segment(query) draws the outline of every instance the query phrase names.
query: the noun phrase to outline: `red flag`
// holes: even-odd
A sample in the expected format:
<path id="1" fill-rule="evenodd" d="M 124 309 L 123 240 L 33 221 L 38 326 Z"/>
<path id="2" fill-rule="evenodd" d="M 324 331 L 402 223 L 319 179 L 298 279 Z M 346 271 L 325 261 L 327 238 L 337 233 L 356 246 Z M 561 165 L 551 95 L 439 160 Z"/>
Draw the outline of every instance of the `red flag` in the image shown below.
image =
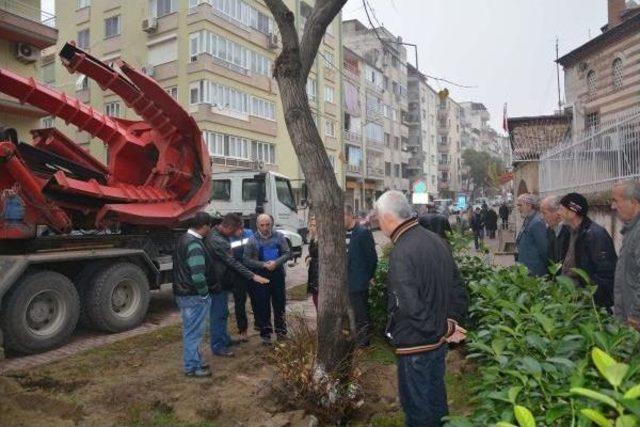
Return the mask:
<path id="1" fill-rule="evenodd" d="M 503 130 L 506 132 L 508 132 L 508 128 L 507 109 L 507 103 L 504 103 L 503 112 Z"/>

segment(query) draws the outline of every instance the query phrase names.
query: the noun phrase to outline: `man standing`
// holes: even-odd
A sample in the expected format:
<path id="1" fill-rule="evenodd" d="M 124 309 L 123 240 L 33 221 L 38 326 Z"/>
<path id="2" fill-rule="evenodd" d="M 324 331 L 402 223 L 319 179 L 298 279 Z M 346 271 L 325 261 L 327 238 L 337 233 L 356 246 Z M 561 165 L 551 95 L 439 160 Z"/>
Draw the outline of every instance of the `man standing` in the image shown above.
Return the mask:
<path id="1" fill-rule="evenodd" d="M 438 213 L 437 209 L 432 205 L 430 203 L 427 207 L 427 212 L 421 215 L 418 220 L 420 225 L 438 235 L 446 241 L 448 241 L 447 233 L 452 231 L 450 223 L 448 219 L 445 215 Z"/>
<path id="2" fill-rule="evenodd" d="M 548 248 L 547 229 L 538 212 L 538 198 L 532 194 L 525 193 L 518 197 L 516 206 L 524 220 L 516 239 L 516 261 L 526 266 L 530 274 L 536 276 L 543 276 L 547 273 L 547 269 L 549 260 L 548 253 Z"/>
<path id="3" fill-rule="evenodd" d="M 381 196 L 376 203 L 381 229 L 391 240 L 394 246 L 389 258 L 388 287 L 388 306 L 389 320 L 386 334 L 396 350 L 399 392 L 407 426 L 441 426 L 441 420 L 448 412 L 446 391 L 444 379 L 447 343 L 463 341 L 466 331 L 457 324 L 464 316 L 467 309 L 468 299 L 452 256 L 443 240 L 433 233 L 419 226 L 411 207 L 403 194 L 397 191 L 388 191 Z"/>
<path id="4" fill-rule="evenodd" d="M 239 334 L 239 342 L 246 342 L 248 339 L 248 318 L 246 308 L 246 304 L 248 291 L 251 281 L 237 273 L 233 284 L 234 314 Z M 240 263 L 243 261 L 244 247 L 248 242 L 249 238 L 253 236 L 253 232 L 249 229 L 242 228 L 239 236 L 234 235 L 230 236 L 229 241 L 230 241 L 234 259 Z M 255 313 L 255 309 L 253 299 L 249 298 L 253 313 Z"/>
<path id="5" fill-rule="evenodd" d="M 613 305 L 613 292 L 614 280 L 617 258 L 612 238 L 605 229 L 591 220 L 587 215 L 589 206 L 585 197 L 577 193 L 569 193 L 560 200 L 560 214 L 563 220 L 571 229 L 569 245 L 562 266 L 562 274 L 572 278 L 578 284 L 585 285 L 580 277 L 573 272 L 573 268 L 583 269 L 597 287 L 594 298 L 595 303 L 610 310 Z"/>
<path id="6" fill-rule="evenodd" d="M 470 225 L 474 235 L 474 245 L 476 250 L 478 250 L 483 242 L 484 236 L 484 224 L 483 219 L 480 208 L 476 208 L 475 211 L 471 211 Z"/>
<path id="7" fill-rule="evenodd" d="M 211 216 L 204 212 L 200 212 L 195 215 L 187 232 L 179 238 L 173 257 L 173 292 L 177 304 L 181 311 L 182 323 L 183 353 L 183 368 L 186 376 L 199 378 L 212 376 L 208 366 L 203 364 L 199 349 L 203 334 L 203 323 L 209 310 L 211 300 L 207 284 L 208 258 L 203 242 L 204 237 L 210 232 Z"/>
<path id="8" fill-rule="evenodd" d="M 570 230 L 568 226 L 563 223 L 560 214 L 560 205 L 558 197 L 550 196 L 541 201 L 540 212 L 547 226 L 548 246 L 548 254 L 549 258 L 552 263 L 562 263 L 566 254 L 570 238 Z"/>
<path id="9" fill-rule="evenodd" d="M 211 295 L 210 322 L 210 346 L 213 354 L 222 357 L 231 357 L 235 355 L 227 348 L 232 342 L 227 330 L 228 306 L 228 293 L 232 290 L 238 274 L 245 280 L 251 280 L 261 284 L 267 284 L 269 280 L 253 273 L 233 257 L 229 237 L 240 234 L 242 230 L 242 219 L 236 214 L 227 214 L 219 225 L 213 228 L 205 240 L 205 246 L 213 261 L 213 273 L 209 280 L 209 288 Z"/>
<path id="10" fill-rule="evenodd" d="M 285 287 L 285 271 L 284 266 L 290 257 L 290 249 L 284 236 L 277 231 L 273 230 L 273 220 L 268 214 L 260 214 L 257 219 L 257 232 L 249 239 L 244 252 L 244 264 L 254 271 L 258 272 L 270 280 L 269 285 L 261 285 L 251 284 L 250 290 L 256 310 L 254 314 L 256 318 L 263 344 L 267 345 L 271 344 L 271 335 L 273 331 L 271 319 L 271 308 L 273 308 L 273 324 L 278 339 L 285 339 L 287 332 L 285 317 L 286 294 Z"/>
<path id="11" fill-rule="evenodd" d="M 502 221 L 502 229 L 504 230 L 508 229 L 508 224 L 509 214 L 510 214 L 508 206 L 503 202 L 499 209 L 499 215 Z"/>
<path id="12" fill-rule="evenodd" d="M 347 279 L 350 303 L 354 313 L 355 319 L 358 345 L 364 347 L 369 345 L 369 313 L 368 306 L 369 282 L 374 276 L 377 264 L 377 255 L 375 249 L 375 243 L 371 231 L 358 223 L 355 218 L 353 208 L 347 204 L 344 209 L 344 222 L 347 234 Z"/>
<path id="13" fill-rule="evenodd" d="M 615 273 L 614 306 L 614 315 L 620 320 L 629 324 L 636 329 L 640 330 L 640 181 L 628 181 L 614 185 L 613 191 L 613 200 L 612 207 L 617 213 L 619 219 L 625 224 L 622 230 L 624 236 Z"/>
<path id="14" fill-rule="evenodd" d="M 495 239 L 495 235 L 497 228 L 498 216 L 493 208 L 488 208 L 485 217 L 485 223 L 488 235 L 490 239 Z"/>

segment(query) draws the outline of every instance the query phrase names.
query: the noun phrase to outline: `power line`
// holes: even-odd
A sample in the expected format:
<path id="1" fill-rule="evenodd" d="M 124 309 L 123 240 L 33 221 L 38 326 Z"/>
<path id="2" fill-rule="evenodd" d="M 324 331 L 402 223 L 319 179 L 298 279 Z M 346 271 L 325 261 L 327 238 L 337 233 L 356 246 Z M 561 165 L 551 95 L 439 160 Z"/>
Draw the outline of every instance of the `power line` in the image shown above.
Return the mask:
<path id="1" fill-rule="evenodd" d="M 362 0 L 364 9 L 369 23 L 377 38 L 383 46 L 383 50 L 385 51 L 401 63 L 404 63 L 404 60 L 398 56 L 392 51 L 396 50 L 389 46 L 389 42 L 384 40 L 380 35 L 377 28 L 382 26 L 375 15 L 374 9 L 371 6 L 367 0 Z M 423 74 L 427 77 L 434 80 L 439 81 L 445 82 L 457 87 L 468 89 L 472 89 L 477 88 L 477 86 L 465 85 L 454 82 L 444 78 L 434 76 L 427 74 Z M 372 15 L 374 19 L 378 25 L 375 25 L 372 19 Z"/>

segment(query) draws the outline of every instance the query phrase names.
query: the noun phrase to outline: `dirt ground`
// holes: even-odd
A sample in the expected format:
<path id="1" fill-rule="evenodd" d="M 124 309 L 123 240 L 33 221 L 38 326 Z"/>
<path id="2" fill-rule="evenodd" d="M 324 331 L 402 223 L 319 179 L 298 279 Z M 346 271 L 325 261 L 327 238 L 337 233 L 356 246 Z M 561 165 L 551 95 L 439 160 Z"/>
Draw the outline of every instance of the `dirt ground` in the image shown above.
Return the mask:
<path id="1" fill-rule="evenodd" d="M 249 342 L 233 348 L 236 353 L 234 358 L 214 358 L 207 349 L 202 354 L 212 368 L 213 378 L 199 380 L 186 378 L 181 371 L 181 345 L 180 326 L 176 325 L 74 355 L 62 360 L 25 371 L 10 372 L 0 377 L 0 426 L 270 426 L 275 427 L 324 425 L 314 417 L 299 409 L 293 401 L 276 394 L 271 386 L 278 379 L 268 357 L 274 348 L 262 346 L 257 335 L 251 336 Z M 403 426 L 403 419 L 397 395 L 395 357 L 382 339 L 376 339 L 365 359 L 365 404 L 358 410 L 350 425 Z M 458 352 L 449 352 L 447 380 L 451 413 L 460 415 L 468 411 L 468 388 L 465 362 Z M 306 298 L 306 294 L 296 295 L 293 288 L 289 295 L 291 299 Z"/>

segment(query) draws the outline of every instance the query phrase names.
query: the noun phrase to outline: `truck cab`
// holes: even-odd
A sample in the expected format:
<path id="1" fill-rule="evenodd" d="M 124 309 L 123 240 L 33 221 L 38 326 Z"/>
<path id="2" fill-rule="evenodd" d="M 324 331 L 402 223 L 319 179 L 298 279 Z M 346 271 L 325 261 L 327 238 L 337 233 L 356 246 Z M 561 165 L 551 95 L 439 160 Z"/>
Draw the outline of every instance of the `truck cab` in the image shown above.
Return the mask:
<path id="1" fill-rule="evenodd" d="M 284 234 L 290 246 L 294 258 L 300 257 L 302 253 L 303 236 L 306 230 L 304 220 L 299 216 L 289 178 L 281 174 L 273 172 L 258 172 L 246 170 L 214 173 L 212 177 L 213 184 L 211 201 L 206 209 L 210 214 L 222 214 L 235 213 L 241 215 L 248 226 L 249 219 L 256 211 L 256 206 L 261 204 L 264 212 L 272 216 L 274 220 L 274 228 Z"/>

